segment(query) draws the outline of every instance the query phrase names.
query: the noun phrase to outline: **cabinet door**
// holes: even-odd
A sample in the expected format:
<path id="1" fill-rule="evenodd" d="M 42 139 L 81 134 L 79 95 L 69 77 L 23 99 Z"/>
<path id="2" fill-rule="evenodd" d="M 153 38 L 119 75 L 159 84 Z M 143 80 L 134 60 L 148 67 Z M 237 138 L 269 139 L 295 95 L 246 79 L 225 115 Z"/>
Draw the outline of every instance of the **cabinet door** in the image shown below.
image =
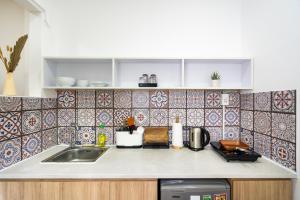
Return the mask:
<path id="1" fill-rule="evenodd" d="M 60 190 L 61 196 L 61 200 L 109 200 L 109 182 L 107 181 L 80 181 L 72 182 L 74 181 L 69 181 L 67 182 L 62 182 L 61 185 L 61 192 Z"/>
<path id="2" fill-rule="evenodd" d="M 292 198 L 292 185 L 291 180 L 233 180 L 231 181 L 232 191 L 232 199 L 235 200 L 284 200 L 291 200 Z"/>
<path id="3" fill-rule="evenodd" d="M 56 200 L 109 200 L 109 181 L 8 181 L 6 182 L 0 182 L 0 200 Z"/>
<path id="4" fill-rule="evenodd" d="M 154 181 L 110 181 L 110 200 L 157 200 L 157 181 L 153 180 Z"/>

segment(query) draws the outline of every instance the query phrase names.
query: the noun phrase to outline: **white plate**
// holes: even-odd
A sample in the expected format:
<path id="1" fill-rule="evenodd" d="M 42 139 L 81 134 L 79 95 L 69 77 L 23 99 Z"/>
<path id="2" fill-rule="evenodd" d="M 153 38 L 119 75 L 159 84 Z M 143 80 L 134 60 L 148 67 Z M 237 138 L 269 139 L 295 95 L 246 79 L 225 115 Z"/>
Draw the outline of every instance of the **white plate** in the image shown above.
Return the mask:
<path id="1" fill-rule="evenodd" d="M 95 82 L 90 82 L 90 86 L 93 87 L 107 87 L 109 84 L 105 82 L 96 81 L 98 82 L 93 81 Z"/>

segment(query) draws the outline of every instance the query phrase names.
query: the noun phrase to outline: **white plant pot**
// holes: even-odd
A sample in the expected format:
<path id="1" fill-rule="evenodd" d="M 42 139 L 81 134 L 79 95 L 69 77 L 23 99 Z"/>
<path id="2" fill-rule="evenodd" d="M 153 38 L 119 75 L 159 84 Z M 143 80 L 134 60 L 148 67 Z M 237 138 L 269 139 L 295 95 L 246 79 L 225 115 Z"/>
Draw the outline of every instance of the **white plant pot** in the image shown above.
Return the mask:
<path id="1" fill-rule="evenodd" d="M 220 87 L 220 80 L 212 80 L 212 86 L 213 88 L 217 88 Z"/>

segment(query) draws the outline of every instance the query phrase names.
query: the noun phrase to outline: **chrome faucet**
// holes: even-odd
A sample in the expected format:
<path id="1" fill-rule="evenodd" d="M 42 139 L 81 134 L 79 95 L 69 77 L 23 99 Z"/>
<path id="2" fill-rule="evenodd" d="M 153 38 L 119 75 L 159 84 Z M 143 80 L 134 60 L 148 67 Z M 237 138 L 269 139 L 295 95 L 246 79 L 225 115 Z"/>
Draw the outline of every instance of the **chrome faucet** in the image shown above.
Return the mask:
<path id="1" fill-rule="evenodd" d="M 71 127 L 75 127 L 75 131 L 73 132 L 71 132 L 70 138 L 71 136 L 70 141 L 70 147 L 73 148 L 76 146 L 77 138 L 78 125 L 75 123 L 71 123 Z"/>

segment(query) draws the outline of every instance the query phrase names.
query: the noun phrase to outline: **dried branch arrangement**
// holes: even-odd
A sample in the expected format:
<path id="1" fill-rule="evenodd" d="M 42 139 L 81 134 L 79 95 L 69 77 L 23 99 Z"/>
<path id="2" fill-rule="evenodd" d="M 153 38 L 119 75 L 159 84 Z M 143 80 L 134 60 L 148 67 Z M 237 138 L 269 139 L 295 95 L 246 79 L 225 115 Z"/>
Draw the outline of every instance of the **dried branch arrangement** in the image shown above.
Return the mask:
<path id="1" fill-rule="evenodd" d="M 19 38 L 14 46 L 15 47 L 6 46 L 6 49 L 9 55 L 9 60 L 5 57 L 1 49 L 0 47 L 0 58 L 2 61 L 8 73 L 13 72 L 14 72 L 18 64 L 21 57 L 21 53 L 24 47 L 28 37 L 27 33 L 26 35 L 22 36 Z"/>

